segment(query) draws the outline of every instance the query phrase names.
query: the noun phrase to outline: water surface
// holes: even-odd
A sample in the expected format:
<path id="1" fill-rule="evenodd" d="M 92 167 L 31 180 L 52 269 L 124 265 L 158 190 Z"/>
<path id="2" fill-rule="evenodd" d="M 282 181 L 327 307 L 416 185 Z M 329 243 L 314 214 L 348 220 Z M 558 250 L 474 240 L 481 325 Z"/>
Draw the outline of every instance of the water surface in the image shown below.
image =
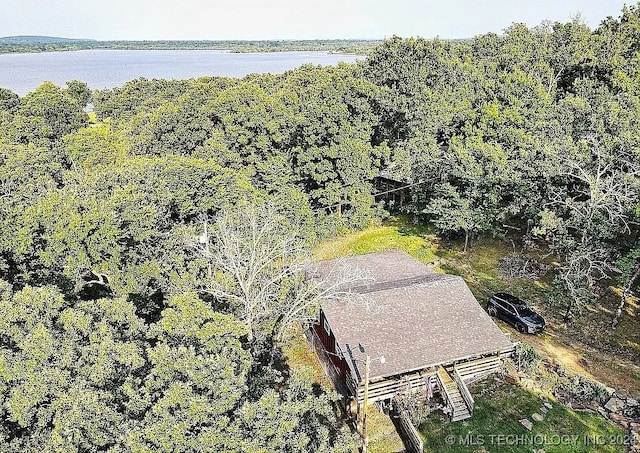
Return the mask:
<path id="1" fill-rule="evenodd" d="M 333 65 L 339 62 L 353 62 L 364 57 L 309 51 L 299 52 L 233 53 L 215 50 L 84 50 L 80 51 L 12 54 L 0 54 L 0 87 L 7 88 L 21 95 L 28 93 L 46 80 L 62 86 L 68 81 L 74 79 L 84 81 L 93 89 L 121 86 L 126 82 L 140 77 L 170 79 L 181 79 L 205 76 L 222 76 L 241 77 L 251 73 L 281 73 L 305 64 Z"/>

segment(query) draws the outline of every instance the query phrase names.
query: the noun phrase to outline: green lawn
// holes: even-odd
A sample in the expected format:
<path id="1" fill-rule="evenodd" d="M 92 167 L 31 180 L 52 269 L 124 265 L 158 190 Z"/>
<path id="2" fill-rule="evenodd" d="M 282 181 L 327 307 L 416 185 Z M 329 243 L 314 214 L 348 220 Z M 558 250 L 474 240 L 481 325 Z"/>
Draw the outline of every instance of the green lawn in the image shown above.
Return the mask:
<path id="1" fill-rule="evenodd" d="M 437 259 L 436 250 L 438 249 L 437 238 L 427 227 L 407 226 L 405 222 L 398 220 L 389 222 L 382 226 L 370 227 L 361 231 L 341 236 L 323 243 L 314 251 L 317 259 L 322 260 L 331 259 L 339 257 L 398 249 L 404 250 L 415 258 L 425 263 L 432 262 Z"/>
<path id="2" fill-rule="evenodd" d="M 420 426 L 425 442 L 425 452 L 528 452 L 543 450 L 548 453 L 624 452 L 625 433 L 600 416 L 587 413 L 575 412 L 554 402 L 542 422 L 533 421 L 531 415 L 536 412 L 540 414 L 545 400 L 517 386 L 489 378 L 472 388 L 476 404 L 473 418 L 464 421 L 452 423 L 446 420 L 440 412 L 433 412 L 425 423 Z M 518 422 L 525 417 L 533 422 L 533 428 L 530 432 Z"/>

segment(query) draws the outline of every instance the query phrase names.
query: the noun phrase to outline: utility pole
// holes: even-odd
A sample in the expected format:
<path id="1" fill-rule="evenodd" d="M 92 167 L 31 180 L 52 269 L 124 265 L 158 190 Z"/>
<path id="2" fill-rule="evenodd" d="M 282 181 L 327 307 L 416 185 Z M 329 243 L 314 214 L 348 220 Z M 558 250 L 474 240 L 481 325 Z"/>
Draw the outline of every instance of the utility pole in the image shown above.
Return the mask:
<path id="1" fill-rule="evenodd" d="M 371 360 L 379 360 L 381 364 L 384 364 L 386 360 L 384 356 L 382 356 L 372 359 L 367 353 L 365 363 L 364 392 L 364 399 L 362 407 L 360 409 L 360 413 L 359 420 L 361 420 L 362 453 L 367 453 L 368 447 L 368 439 L 366 431 L 366 424 L 367 410 L 369 395 L 369 382 L 370 374 Z M 364 347 L 360 350 L 364 353 Z M 358 361 L 362 361 L 359 358 Z"/>
<path id="2" fill-rule="evenodd" d="M 366 426 L 367 408 L 368 402 L 369 384 L 370 364 L 371 360 L 369 355 L 366 356 L 365 371 L 364 394 L 363 410 L 362 423 L 362 442 L 363 446 L 362 451 L 363 453 L 367 453 L 368 444 L 368 440 L 366 430 Z"/>

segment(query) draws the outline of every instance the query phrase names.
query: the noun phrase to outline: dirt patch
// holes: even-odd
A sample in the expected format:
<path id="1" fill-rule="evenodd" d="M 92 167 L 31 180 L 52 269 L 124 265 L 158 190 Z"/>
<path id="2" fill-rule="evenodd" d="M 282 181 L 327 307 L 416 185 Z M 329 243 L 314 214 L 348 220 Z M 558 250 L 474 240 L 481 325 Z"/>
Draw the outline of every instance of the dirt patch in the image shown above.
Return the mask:
<path id="1" fill-rule="evenodd" d="M 625 390 L 633 395 L 640 395 L 640 366 L 621 359 L 614 355 L 608 356 L 602 351 L 574 341 L 566 336 L 551 331 L 541 335 L 535 335 L 520 334 L 516 332 L 512 335 L 512 339 L 531 345 L 537 353 L 545 358 L 552 364 L 557 364 L 574 373 L 579 374 L 613 388 Z"/>

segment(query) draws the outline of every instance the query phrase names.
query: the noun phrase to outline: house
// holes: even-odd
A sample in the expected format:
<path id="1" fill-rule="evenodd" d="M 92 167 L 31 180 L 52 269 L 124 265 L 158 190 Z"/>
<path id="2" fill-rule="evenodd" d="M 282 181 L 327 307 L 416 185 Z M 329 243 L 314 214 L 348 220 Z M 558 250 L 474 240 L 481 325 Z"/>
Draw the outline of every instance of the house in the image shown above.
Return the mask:
<path id="1" fill-rule="evenodd" d="M 320 357 L 324 368 L 338 390 L 361 406 L 364 402 L 366 386 L 368 402 L 387 401 L 402 393 L 435 390 L 441 393 L 447 411 L 454 421 L 470 417 L 473 411 L 473 399 L 467 387 L 469 383 L 500 369 L 502 359 L 510 355 L 515 344 L 502 332 L 479 304 L 461 277 L 436 273 L 404 252 L 393 250 L 320 262 L 318 268 L 318 277 L 331 284 L 332 269 L 339 265 L 347 265 L 367 270 L 372 280 L 366 283 L 353 283 L 347 289 L 352 296 L 347 300 L 328 300 L 323 303 L 318 321 L 309 331 L 312 344 Z"/>

